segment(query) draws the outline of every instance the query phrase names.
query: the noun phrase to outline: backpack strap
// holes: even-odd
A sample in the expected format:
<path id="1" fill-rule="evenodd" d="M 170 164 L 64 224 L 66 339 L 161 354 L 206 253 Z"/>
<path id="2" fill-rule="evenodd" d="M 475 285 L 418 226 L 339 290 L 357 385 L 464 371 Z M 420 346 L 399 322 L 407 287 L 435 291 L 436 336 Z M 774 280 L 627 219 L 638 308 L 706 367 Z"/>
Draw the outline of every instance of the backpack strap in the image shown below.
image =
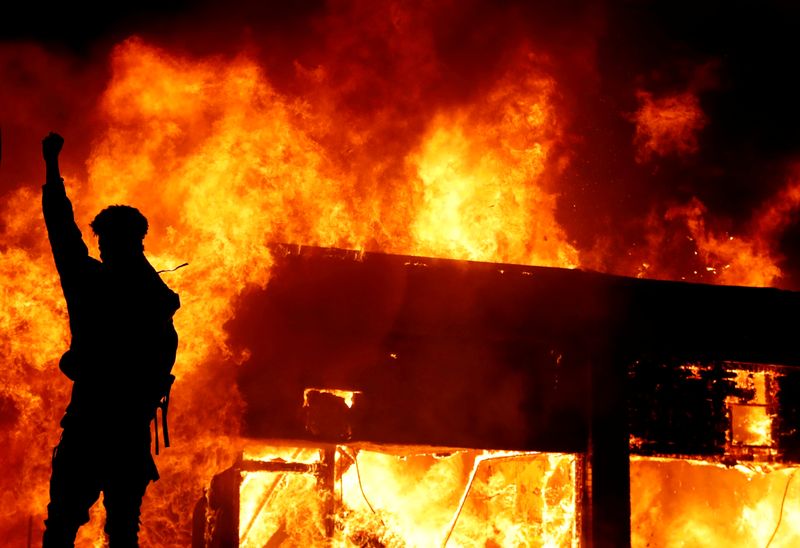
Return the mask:
<path id="1" fill-rule="evenodd" d="M 155 452 L 157 456 L 159 452 L 158 419 L 158 409 L 161 408 L 161 417 L 164 447 L 166 448 L 170 447 L 167 416 L 171 387 L 175 380 L 175 376 L 171 374 L 168 377 L 166 385 L 165 394 L 158 403 L 153 416 L 155 431 Z"/>

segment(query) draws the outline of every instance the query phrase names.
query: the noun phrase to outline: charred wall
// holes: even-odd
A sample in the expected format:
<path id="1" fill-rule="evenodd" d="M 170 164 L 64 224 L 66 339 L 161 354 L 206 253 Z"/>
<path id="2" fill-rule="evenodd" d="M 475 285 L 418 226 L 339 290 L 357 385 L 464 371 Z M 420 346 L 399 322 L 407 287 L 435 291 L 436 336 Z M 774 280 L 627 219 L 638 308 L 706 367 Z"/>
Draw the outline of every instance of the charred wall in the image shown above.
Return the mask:
<path id="1" fill-rule="evenodd" d="M 254 290 L 242 300 L 237 317 L 227 326 L 234 343 L 251 350 L 237 380 L 246 403 L 245 434 L 261 438 L 307 438 L 302 405 L 305 387 L 358 390 L 350 415 L 353 439 L 389 443 L 532 449 L 569 452 L 586 450 L 590 411 L 604 408 L 603 398 L 620 397 L 627 389 L 633 409 L 641 409 L 630 424 L 651 439 L 662 439 L 674 452 L 714 453 L 722 443 L 705 424 L 718 424 L 725 410 L 700 405 L 695 412 L 668 409 L 695 401 L 719 401 L 731 391 L 720 369 L 717 379 L 683 379 L 677 365 L 688 361 L 735 360 L 772 364 L 798 364 L 800 355 L 791 340 L 797 321 L 788 313 L 797 307 L 799 295 L 788 291 L 640 280 L 574 270 L 469 262 L 306 247 L 275 246 L 273 276 L 265 290 Z M 784 408 L 791 414 L 790 394 L 796 381 L 784 380 Z M 660 407 L 672 422 L 650 416 Z M 683 439 L 670 441 L 667 431 L 684 433 Z M 613 387 L 628 375 L 627 388 Z M 627 370 L 636 363 L 635 375 Z"/>

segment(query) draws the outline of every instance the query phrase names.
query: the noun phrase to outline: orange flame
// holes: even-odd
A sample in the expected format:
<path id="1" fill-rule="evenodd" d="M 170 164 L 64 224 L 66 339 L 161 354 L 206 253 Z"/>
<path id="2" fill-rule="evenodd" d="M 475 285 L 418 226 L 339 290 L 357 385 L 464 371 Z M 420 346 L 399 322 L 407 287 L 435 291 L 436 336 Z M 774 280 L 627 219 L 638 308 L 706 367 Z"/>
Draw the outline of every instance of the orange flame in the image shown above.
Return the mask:
<path id="1" fill-rule="evenodd" d="M 111 78 L 97 108 L 104 125 L 94 137 L 86 175 L 68 168 L 64 172 L 84 236 L 91 216 L 110 203 L 131 203 L 149 216 L 152 232 L 146 241 L 148 255 L 158 270 L 189 261 L 190 267 L 163 276 L 182 296 L 183 307 L 175 319 L 181 339 L 173 404 L 174 447 L 158 458 L 163 479 L 149 488 L 144 508 L 142 544 L 156 546 L 189 545 L 191 509 L 210 476 L 230 465 L 244 446 L 238 435 L 243 403 L 236 390 L 236 365 L 247 357 L 228 348 L 225 324 L 235 313 L 237 299 L 248 286 L 268 284 L 271 260 L 265 243 L 281 241 L 432 256 L 570 267 L 581 264 L 579 253 L 556 220 L 555 181 L 569 158 L 559 151 L 564 142 L 557 82 L 542 59 L 523 46 L 505 70 L 470 100 L 439 106 L 398 144 L 393 140 L 404 113 L 378 112 L 369 133 L 340 112 L 350 80 L 336 88 L 325 65 L 295 68 L 311 91 L 302 98 L 279 92 L 252 56 L 195 58 L 173 54 L 134 38 L 119 45 L 111 57 Z M 0 479 L 6 502 L 0 516 L 0 537 L 22 545 L 29 516 L 39 525 L 47 499 L 49 459 L 69 386 L 57 371 L 57 359 L 68 344 L 66 312 L 42 226 L 37 189 L 26 187 L 12 193 L 4 204 L 0 264 L 4 309 L 0 315 L 0 347 L 7 359 L 0 373 L 0 444 L 4 445 L 3 466 L 13 472 Z M 479 529 L 488 523 L 500 532 L 492 542 L 517 544 L 535 538 L 554 544 L 574 542 L 572 464 L 547 457 L 536 465 L 514 463 L 476 471 L 473 514 L 492 513 L 494 518 L 459 521 L 454 538 L 487 540 Z M 800 206 L 800 180 L 795 176 L 753 221 L 750 233 L 732 236 L 716 229 L 699 200 L 668 211 L 667 218 L 684 222 L 714 282 L 772 286 L 781 276 L 773 241 Z M 660 155 L 696 153 L 698 132 L 708 123 L 696 97 L 689 92 L 658 98 L 640 91 L 635 144 L 639 163 Z M 676 489 L 660 463 L 636 460 L 632 466 L 636 543 L 678 544 L 660 533 L 701 535 L 705 526 L 665 503 Z M 394 456 L 362 453 L 366 483 L 386 485 L 396 492 L 375 496 L 376 505 L 387 510 L 413 490 L 415 479 L 429 487 L 439 480 L 456 484 L 471 473 L 463 455 L 431 461 L 411 475 Z M 742 527 L 775 522 L 777 489 L 787 472 L 770 472 L 761 476 L 726 470 L 738 486 L 752 479 L 769 495 L 762 500 L 754 493 L 726 514 Z M 511 477 L 518 473 L 559 494 L 529 502 Z M 92 526 L 81 531 L 81 545 L 97 544 L 100 514 L 94 510 Z M 797 492 L 789 490 L 786 522 L 798 523 Z M 419 511 L 394 518 L 402 529 L 415 529 Z M 672 474 L 696 475 L 695 464 L 670 464 Z M 434 538 L 453 515 L 439 511 L 434 533 L 421 542 Z M 416 31 L 397 9 L 393 23 L 409 34 Z M 343 480 L 348 492 L 359 499 L 350 470 Z M 746 537 L 762 545 L 769 535 L 760 530 Z M 519 504 L 522 520 L 500 511 Z M 721 468 L 703 468 L 702 474 L 722 475 Z M 716 524 L 714 512 L 704 514 L 703 523 Z M 798 542 L 789 527 L 783 543 Z M 445 479 L 442 468 L 458 469 Z"/>
<path id="2" fill-rule="evenodd" d="M 180 293 L 183 306 L 175 321 L 181 337 L 173 402 L 174 446 L 158 459 L 164 479 L 150 487 L 144 510 L 143 543 L 186 542 L 191 508 L 209 477 L 232 463 L 241 446 L 237 438 L 242 402 L 236 391 L 234 364 L 246 358 L 227 347 L 224 326 L 234 313 L 236 297 L 248 286 L 268 283 L 271 260 L 265 243 L 282 241 L 474 259 L 575 266 L 577 254 L 554 219 L 555 196 L 546 189 L 548 168 L 562 161 L 550 152 L 561 136 L 551 97 L 556 83 L 538 67 L 536 58 L 524 50 L 515 66 L 473 103 L 441 110 L 407 150 L 399 171 L 378 169 L 384 160 L 376 150 L 372 161 L 377 179 L 364 197 L 354 194 L 365 174 L 344 170 L 330 134 L 338 129 L 323 100 L 315 112 L 305 102 L 277 93 L 254 59 L 244 55 L 232 59 L 180 57 L 133 38 L 116 47 L 111 58 L 111 79 L 98 107 L 106 126 L 94 143 L 87 165 L 87 179 L 65 169 L 68 190 L 85 237 L 90 217 L 110 203 L 128 203 L 143 210 L 153 230 L 145 242 L 148 257 L 159 270 L 189 261 L 190 267 L 163 276 Z M 47 499 L 48 457 L 57 433 L 53 431 L 66 396 L 67 382 L 58 377 L 55 361 L 67 345 L 66 316 L 42 228 L 34 190 L 20 189 L 4 209 L 7 250 L 3 250 L 3 280 L 16 280 L 8 289 L 11 313 L 4 316 L 3 346 L 18 366 L 3 373 L 9 381 L 1 399 L 14 425 L 9 430 L 12 455 L 29 456 L 19 467 L 30 480 L 15 487 L 23 516 L 40 515 Z M 48 434 L 31 446 L 23 424 L 35 424 Z M 345 146 L 358 146 L 358 134 L 351 134 Z M 97 536 L 97 522 L 82 535 Z"/>
<path id="3" fill-rule="evenodd" d="M 671 459 L 633 458 L 631 464 L 632 525 L 632 546 L 753 546 L 790 547 L 800 542 L 800 529 L 797 524 L 800 516 L 800 486 L 796 468 L 775 469 L 755 466 L 729 468 L 708 462 Z"/>
<path id="4" fill-rule="evenodd" d="M 255 472 L 245 474 L 241 488 L 240 545 L 256 547 L 282 540 L 288 544 L 309 546 L 327 544 L 353 546 L 373 543 L 390 546 L 530 545 L 554 547 L 576 545 L 575 488 L 576 460 L 573 456 L 526 452 L 458 451 L 441 454 L 411 454 L 403 456 L 339 447 L 337 463 L 346 470 L 335 488 L 337 522 L 333 539 L 326 539 L 323 529 L 323 502 L 310 475 Z M 297 450 L 292 455 L 291 461 L 306 461 L 312 452 Z M 303 500 L 302 511 L 298 511 L 298 500 Z"/>
<path id="5" fill-rule="evenodd" d="M 761 287 L 776 286 L 784 275 L 779 265 L 783 258 L 775 247 L 783 231 L 800 209 L 800 179 L 795 175 L 791 175 L 781 190 L 758 210 L 750 224 L 750 229 L 739 236 L 709 228 L 706 221 L 708 210 L 696 197 L 686 205 L 672 207 L 664 214 L 667 221 L 680 221 L 685 223 L 696 249 L 694 253 L 706 272 L 694 272 L 695 276 L 709 273 L 712 283 Z"/>
<path id="6" fill-rule="evenodd" d="M 693 199 L 687 206 L 669 208 L 664 219 L 671 220 L 680 219 L 684 221 L 696 247 L 696 254 L 708 273 L 716 276 L 715 283 L 763 287 L 771 286 L 781 277 L 781 272 L 771 251 L 768 247 L 770 241 L 757 234 L 752 236 L 736 237 L 729 234 L 718 234 L 706 226 L 705 216 L 708 211 L 699 200 Z"/>
<path id="7" fill-rule="evenodd" d="M 633 117 L 636 124 L 636 132 L 634 140 L 637 149 L 636 162 L 643 163 L 649 161 L 654 155 L 663 156 L 675 153 L 682 155 L 694 153 L 698 151 L 697 133 L 708 123 L 696 95 L 690 92 L 679 93 L 657 98 L 647 91 L 638 91 L 636 96 L 641 105 Z"/>

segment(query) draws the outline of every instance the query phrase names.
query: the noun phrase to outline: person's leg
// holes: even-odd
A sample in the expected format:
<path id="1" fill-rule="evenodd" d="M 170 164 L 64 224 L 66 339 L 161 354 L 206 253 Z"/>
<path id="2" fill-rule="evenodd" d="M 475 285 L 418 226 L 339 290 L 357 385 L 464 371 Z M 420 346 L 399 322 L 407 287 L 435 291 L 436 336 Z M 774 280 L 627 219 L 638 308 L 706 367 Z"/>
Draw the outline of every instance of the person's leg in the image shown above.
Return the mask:
<path id="1" fill-rule="evenodd" d="M 87 446 L 78 440 L 73 440 L 66 432 L 54 453 L 50 486 L 50 501 L 47 508 L 48 513 L 43 536 L 43 548 L 56 548 L 73 547 L 78 528 L 89 521 L 89 510 L 99 497 L 100 487 L 96 472 L 86 453 Z"/>
<path id="2" fill-rule="evenodd" d="M 109 548 L 133 548 L 138 547 L 138 534 L 140 522 L 140 511 L 143 497 L 150 479 L 129 470 L 121 470 L 120 473 L 113 474 L 103 490 L 104 495 L 103 502 L 106 509 L 106 517 L 105 532 L 108 537 Z"/>

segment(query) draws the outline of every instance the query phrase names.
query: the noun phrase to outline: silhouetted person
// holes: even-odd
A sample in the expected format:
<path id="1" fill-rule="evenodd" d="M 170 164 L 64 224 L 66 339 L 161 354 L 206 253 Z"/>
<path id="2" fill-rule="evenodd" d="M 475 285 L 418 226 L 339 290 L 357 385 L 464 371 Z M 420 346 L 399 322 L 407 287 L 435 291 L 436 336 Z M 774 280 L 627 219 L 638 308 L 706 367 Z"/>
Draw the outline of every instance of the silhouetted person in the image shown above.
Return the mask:
<path id="1" fill-rule="evenodd" d="M 73 382 L 71 399 L 61 423 L 63 433 L 53 455 L 48 512 L 43 540 L 44 548 L 73 546 L 78 528 L 89 520 L 88 510 L 103 492 L 106 515 L 105 530 L 112 548 L 138 546 L 140 506 L 148 483 L 159 478 L 151 452 L 150 424 L 174 377 L 170 375 L 177 347 L 177 337 L 171 317 L 179 307 L 179 297 L 166 286 L 144 256 L 143 240 L 148 228 L 146 217 L 132 207 L 115 205 L 102 210 L 90 225 L 98 238 L 101 262 L 89 256 L 59 172 L 58 159 L 64 140 L 52 132 L 42 142 L 46 171 L 42 205 L 50 243 L 67 305 L 72 338 L 70 348 L 60 359 L 60 368 Z"/>

